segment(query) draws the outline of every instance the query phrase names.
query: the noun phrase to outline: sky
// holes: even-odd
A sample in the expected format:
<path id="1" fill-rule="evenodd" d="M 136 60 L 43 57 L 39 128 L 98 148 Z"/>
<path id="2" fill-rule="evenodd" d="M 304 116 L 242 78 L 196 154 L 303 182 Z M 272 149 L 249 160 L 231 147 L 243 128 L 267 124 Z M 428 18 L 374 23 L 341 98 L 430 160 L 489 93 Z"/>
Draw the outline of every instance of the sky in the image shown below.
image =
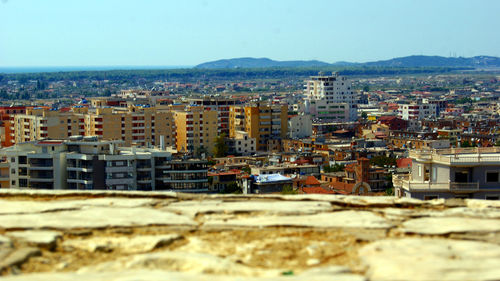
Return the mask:
<path id="1" fill-rule="evenodd" d="M 188 66 L 219 59 L 243 57 L 265 57 L 277 60 L 307 60 L 365 62 L 412 55 L 470 56 L 483 55 L 500 56 L 500 0 L 351 0 L 347 1 L 323 0 L 109 0 L 0 0 L 0 67 L 59 66 Z"/>

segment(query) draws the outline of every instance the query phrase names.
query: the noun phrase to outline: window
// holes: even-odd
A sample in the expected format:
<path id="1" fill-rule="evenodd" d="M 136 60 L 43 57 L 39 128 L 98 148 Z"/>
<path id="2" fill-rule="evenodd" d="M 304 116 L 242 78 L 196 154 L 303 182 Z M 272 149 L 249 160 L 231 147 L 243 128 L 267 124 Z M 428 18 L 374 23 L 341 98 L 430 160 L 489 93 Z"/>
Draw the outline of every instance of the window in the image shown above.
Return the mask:
<path id="1" fill-rule="evenodd" d="M 11 163 L 15 163 L 16 161 L 15 162 L 15 157 L 11 157 Z"/>
<path id="2" fill-rule="evenodd" d="M 486 182 L 498 182 L 498 178 L 499 174 L 498 172 L 489 171 L 487 172 L 486 173 Z"/>
<path id="3" fill-rule="evenodd" d="M 426 195 L 425 197 L 424 195 L 424 200 L 429 200 L 436 199 L 440 198 L 436 195 Z"/>

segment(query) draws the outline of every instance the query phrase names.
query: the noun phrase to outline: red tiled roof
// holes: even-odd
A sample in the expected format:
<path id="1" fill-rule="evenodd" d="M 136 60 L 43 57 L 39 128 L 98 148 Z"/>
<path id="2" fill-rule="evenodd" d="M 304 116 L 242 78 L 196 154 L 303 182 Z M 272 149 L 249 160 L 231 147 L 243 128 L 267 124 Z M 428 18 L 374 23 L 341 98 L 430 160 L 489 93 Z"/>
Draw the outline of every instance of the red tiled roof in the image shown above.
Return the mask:
<path id="1" fill-rule="evenodd" d="M 398 118 L 395 116 L 382 116 L 378 118 L 378 121 L 391 121 Z"/>
<path id="2" fill-rule="evenodd" d="M 308 185 L 320 185 L 321 183 L 313 176 L 308 176 L 306 179 L 305 184 Z"/>
<path id="3" fill-rule="evenodd" d="M 327 190 L 321 187 L 303 187 L 302 190 L 305 194 L 335 194 L 335 192 L 331 190 Z"/>
<path id="4" fill-rule="evenodd" d="M 405 168 L 410 167 L 412 166 L 412 162 L 411 158 L 401 158 L 396 160 L 397 164 L 397 167 L 400 168 Z"/>
<path id="5" fill-rule="evenodd" d="M 353 188 L 356 185 L 354 184 L 347 183 L 341 182 L 332 182 L 331 181 L 330 186 L 334 188 L 336 193 L 346 194 L 350 194 L 351 193 Z"/>

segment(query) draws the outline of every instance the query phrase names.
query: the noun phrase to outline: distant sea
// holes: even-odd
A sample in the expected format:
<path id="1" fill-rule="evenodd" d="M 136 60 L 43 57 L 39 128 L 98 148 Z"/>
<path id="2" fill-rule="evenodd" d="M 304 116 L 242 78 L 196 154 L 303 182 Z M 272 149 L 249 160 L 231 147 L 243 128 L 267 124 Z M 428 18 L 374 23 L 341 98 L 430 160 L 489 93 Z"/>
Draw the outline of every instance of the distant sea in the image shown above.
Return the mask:
<path id="1" fill-rule="evenodd" d="M 15 73 L 30 73 L 53 72 L 59 72 L 82 71 L 97 71 L 120 70 L 148 70 L 169 69 L 173 69 L 192 68 L 192 66 L 49 66 L 45 67 L 42 66 L 38 67 L 0 67 L 0 73 L 12 74 Z"/>

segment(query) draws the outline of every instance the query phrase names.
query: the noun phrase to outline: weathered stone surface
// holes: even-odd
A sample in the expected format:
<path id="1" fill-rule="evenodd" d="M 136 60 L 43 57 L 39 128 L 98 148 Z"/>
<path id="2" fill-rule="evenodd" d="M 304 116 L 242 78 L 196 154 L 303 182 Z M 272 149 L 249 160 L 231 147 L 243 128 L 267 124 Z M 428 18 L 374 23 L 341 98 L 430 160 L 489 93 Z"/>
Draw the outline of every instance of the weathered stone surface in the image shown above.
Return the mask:
<path id="1" fill-rule="evenodd" d="M 24 247 L 26 248 L 22 248 L 11 251 L 8 255 L 1 260 L 0 261 L 0 271 L 12 266 L 19 266 L 30 258 L 34 256 L 40 255 L 41 251 L 37 248 L 29 247 Z"/>
<path id="2" fill-rule="evenodd" d="M 500 231 L 500 220 L 483 219 L 473 218 L 449 217 L 427 217 L 423 218 L 419 218 L 410 220 L 403 223 L 402 230 L 407 233 L 430 234 L 436 235 L 452 233 L 475 232 L 493 232 Z"/>
<path id="3" fill-rule="evenodd" d="M 9 280 L 283 280 L 498 280 L 500 244 L 500 206 L 497 202 L 474 200 L 441 200 L 421 201 L 407 198 L 310 195 L 215 195 L 179 194 L 163 192 L 97 191 L 46 191 L 24 190 L 0 191 L 0 250 L 1 274 Z"/>
<path id="4" fill-rule="evenodd" d="M 54 231 L 45 231 L 34 230 L 30 231 L 19 231 L 9 232 L 7 235 L 16 239 L 22 240 L 30 244 L 38 246 L 47 247 L 51 247 L 55 246 L 56 240 L 61 237 L 61 233 Z"/>
<path id="5" fill-rule="evenodd" d="M 382 217 L 370 212 L 362 211 L 338 211 L 340 212 L 322 213 L 312 215 L 294 216 L 259 216 L 255 217 L 216 221 L 209 221 L 204 224 L 205 227 L 259 227 L 284 226 L 313 227 L 324 228 L 388 228 L 392 226 L 389 222 Z"/>
<path id="6" fill-rule="evenodd" d="M 11 243 L 11 239 L 8 237 L 1 235 L 0 236 L 0 248 L 1 246 L 10 245 Z"/>
<path id="7" fill-rule="evenodd" d="M 170 204 L 166 209 L 172 211 L 179 212 L 193 216 L 199 213 L 228 213 L 251 212 L 263 212 L 269 214 L 312 214 L 331 210 L 332 208 L 330 204 L 326 202 L 299 201 L 295 202 L 277 201 L 259 201 L 249 204 L 248 201 L 232 202 L 226 202 L 215 200 L 210 201 L 183 201 Z"/>
<path id="8" fill-rule="evenodd" d="M 272 270 L 267 270 L 256 268 L 251 268 L 231 261 L 227 259 L 212 255 L 203 253 L 186 252 L 178 251 L 164 251 L 160 252 L 149 253 L 123 257 L 113 261 L 103 263 L 93 266 L 81 268 L 78 273 L 95 272 L 118 271 L 124 270 L 145 268 L 198 273 L 222 275 L 249 276 L 278 276 L 281 271 L 276 269 Z"/>
<path id="9" fill-rule="evenodd" d="M 13 250 L 11 241 L 8 237 L 0 235 L 0 261 L 4 260 L 11 252 Z"/>
<path id="10" fill-rule="evenodd" d="M 5 215 L 0 216 L 0 226 L 7 229 L 14 228 L 23 228 L 27 229 L 34 228 L 49 228 L 58 229 L 81 228 L 96 228 L 126 226 L 131 226 L 150 225 L 154 224 L 159 225 L 184 225 L 193 226 L 197 224 L 194 221 L 187 217 L 168 212 L 160 211 L 155 209 L 142 207 L 133 208 L 115 207 L 83 207 L 82 209 L 69 211 L 52 212 L 35 214 Z"/>
<path id="11" fill-rule="evenodd" d="M 79 200 L 68 200 L 46 201 L 28 201 L 24 200 L 20 201 L 4 200 L 0 200 L 0 215 L 5 214 L 20 214 L 33 213 L 50 212 L 66 210 L 73 210 L 80 209 L 85 206 L 99 206 L 130 207 L 137 207 L 149 204 L 155 201 L 152 199 L 144 199 L 114 198 L 89 198 L 91 199 Z"/>
<path id="12" fill-rule="evenodd" d="M 405 238 L 403 239 L 389 239 L 372 243 L 362 248 L 359 252 L 361 259 L 368 268 L 368 276 L 370 280 L 500 280 L 500 246 L 482 242 L 449 240 L 445 239 L 413 238 Z"/>
<path id="13" fill-rule="evenodd" d="M 63 247 L 68 248 L 76 248 L 91 252 L 100 251 L 108 252 L 109 251 L 118 251 L 129 254 L 132 253 L 141 253 L 150 251 L 161 246 L 167 245 L 182 237 L 177 234 L 169 234 L 167 235 L 143 235 L 132 237 L 109 237 L 103 236 L 93 237 L 89 239 L 76 239 L 64 241 Z"/>
<path id="14" fill-rule="evenodd" d="M 464 200 L 466 201 L 467 207 L 472 208 L 500 208 L 500 201 L 496 200 L 487 200 L 469 199 Z"/>
<path id="15" fill-rule="evenodd" d="M 89 272 L 84 274 L 71 272 L 61 273 L 51 273 L 33 274 L 7 277 L 2 280 L 9 281 L 44 281 L 48 280 L 55 281 L 64 281 L 68 280 L 77 281 L 150 281 L 164 280 L 203 281 L 275 281 L 328 281 L 332 280 L 341 281 L 361 281 L 366 279 L 361 276 L 349 273 L 339 272 L 329 272 L 327 268 L 323 271 L 313 272 L 307 274 L 266 277 L 230 276 L 221 275 L 201 274 L 186 272 L 175 272 L 159 270 L 146 270 L 127 270 L 116 272 Z"/>

